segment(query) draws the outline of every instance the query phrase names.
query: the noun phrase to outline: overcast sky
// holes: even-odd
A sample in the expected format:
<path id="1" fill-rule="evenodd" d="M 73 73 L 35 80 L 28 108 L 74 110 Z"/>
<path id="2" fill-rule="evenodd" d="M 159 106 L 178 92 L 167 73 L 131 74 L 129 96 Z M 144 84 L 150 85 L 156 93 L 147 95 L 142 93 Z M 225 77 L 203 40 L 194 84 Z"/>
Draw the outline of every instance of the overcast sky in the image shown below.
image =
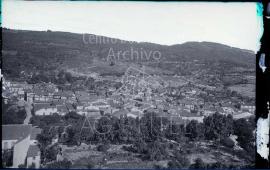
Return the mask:
<path id="1" fill-rule="evenodd" d="M 261 34 L 261 22 L 256 13 L 256 3 L 225 3 L 217 2 L 213 3 L 201 2 L 127 2 L 84 2 L 52 1 L 18 1 L 4 0 L 2 6 L 2 26 L 7 28 L 29 30 L 41 30 L 64 31 L 78 33 L 89 33 L 127 40 L 143 42 L 150 42 L 169 45 L 176 44 L 180 44 L 189 41 L 208 41 L 220 43 L 235 47 L 257 51 Z"/>

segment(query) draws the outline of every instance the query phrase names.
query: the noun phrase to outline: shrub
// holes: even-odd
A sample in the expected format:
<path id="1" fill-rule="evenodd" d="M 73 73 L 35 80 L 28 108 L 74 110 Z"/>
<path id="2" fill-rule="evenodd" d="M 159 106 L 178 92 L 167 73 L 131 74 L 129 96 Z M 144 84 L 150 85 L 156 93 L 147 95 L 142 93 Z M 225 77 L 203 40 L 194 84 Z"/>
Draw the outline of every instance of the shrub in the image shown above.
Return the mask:
<path id="1" fill-rule="evenodd" d="M 158 164 L 155 164 L 154 167 L 154 169 L 163 169 L 164 167 Z"/>
<path id="2" fill-rule="evenodd" d="M 226 138 L 225 138 L 221 140 L 221 144 L 227 147 L 232 148 L 233 148 L 235 144 L 234 145 L 234 141 L 230 138 L 228 137 Z"/>
<path id="3" fill-rule="evenodd" d="M 223 169 L 228 168 L 225 164 L 220 162 L 219 160 L 218 162 L 208 165 L 207 169 L 208 168 L 213 169 Z"/>
<path id="4" fill-rule="evenodd" d="M 206 168 L 206 165 L 201 158 L 198 158 L 196 159 L 194 164 L 192 164 L 190 168 Z"/>
<path id="5" fill-rule="evenodd" d="M 101 152 L 106 152 L 110 147 L 110 145 L 108 144 L 102 144 L 97 146 L 97 150 Z"/>
<path id="6" fill-rule="evenodd" d="M 66 159 L 62 160 L 64 161 L 57 161 L 47 165 L 46 168 L 51 169 L 67 169 L 71 168 L 72 163 Z"/>
<path id="7" fill-rule="evenodd" d="M 87 165 L 87 169 L 93 169 L 94 167 L 94 163 L 92 162 L 88 162 Z"/>
<path id="8" fill-rule="evenodd" d="M 22 164 L 19 164 L 21 165 L 18 165 L 18 168 L 22 169 L 20 168 L 26 168 L 26 165 Z"/>
<path id="9" fill-rule="evenodd" d="M 183 153 L 176 152 L 175 155 L 175 159 L 171 160 L 168 164 L 168 168 L 188 168 L 190 166 L 190 162 L 188 158 L 187 159 L 186 155 L 183 155 Z"/>
<path id="10" fill-rule="evenodd" d="M 13 159 L 12 161 L 13 157 L 13 151 L 11 150 L 5 150 L 2 154 L 2 167 L 8 167 L 12 166 L 12 165 Z"/>

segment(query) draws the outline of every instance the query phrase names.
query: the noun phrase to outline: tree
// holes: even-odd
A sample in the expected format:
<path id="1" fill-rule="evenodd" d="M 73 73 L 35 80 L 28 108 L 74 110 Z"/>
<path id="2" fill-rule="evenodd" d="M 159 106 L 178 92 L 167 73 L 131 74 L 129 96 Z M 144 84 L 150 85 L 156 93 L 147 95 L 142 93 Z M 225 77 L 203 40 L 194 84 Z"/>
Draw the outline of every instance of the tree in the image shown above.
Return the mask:
<path id="1" fill-rule="evenodd" d="M 221 144 L 222 144 L 227 147 L 229 148 L 233 148 L 234 146 L 234 142 L 231 138 L 227 137 L 221 140 Z"/>
<path id="2" fill-rule="evenodd" d="M 171 122 L 166 130 L 165 134 L 166 138 L 177 141 L 178 142 L 184 142 L 186 139 L 185 135 L 186 131 L 186 129 L 184 125 L 179 125 L 172 123 Z"/>
<path id="3" fill-rule="evenodd" d="M 97 126 L 96 124 L 95 128 L 97 133 L 103 136 L 107 135 L 108 134 L 112 131 L 112 123 L 110 117 L 106 116 L 104 116 L 102 117 L 98 120 Z"/>
<path id="4" fill-rule="evenodd" d="M 42 155 L 44 156 L 41 156 L 45 159 L 43 161 L 49 162 L 51 161 L 55 161 L 57 159 L 57 155 L 59 151 L 59 149 L 57 145 L 53 145 L 53 146 L 46 147 L 43 149 L 41 149 Z"/>
<path id="5" fill-rule="evenodd" d="M 116 82 L 114 85 L 115 88 L 118 89 L 122 86 L 122 83 L 120 82 Z"/>
<path id="6" fill-rule="evenodd" d="M 66 72 L 65 75 L 66 81 L 71 83 L 73 78 L 71 74 L 72 73 Z"/>
<path id="7" fill-rule="evenodd" d="M 66 159 L 62 160 L 64 161 L 58 161 L 51 163 L 46 166 L 47 169 L 67 169 L 71 168 L 72 163 L 68 160 Z"/>
<path id="8" fill-rule="evenodd" d="M 155 164 L 154 167 L 154 169 L 164 169 L 164 167 L 163 166 L 159 164 Z"/>
<path id="9" fill-rule="evenodd" d="M 75 145 L 79 142 L 77 138 L 76 137 L 76 128 L 72 126 L 70 126 L 66 128 L 66 134 L 67 134 L 65 142 L 67 145 Z"/>
<path id="10" fill-rule="evenodd" d="M 140 139 L 136 141 L 133 145 L 131 149 L 131 151 L 138 152 L 136 153 L 146 154 L 148 150 L 148 146 L 147 145 L 143 140 Z"/>
<path id="11" fill-rule="evenodd" d="M 199 123 L 197 122 L 199 121 L 193 120 L 187 125 L 186 129 L 186 133 L 188 133 L 188 135 L 191 140 L 195 140 L 198 139 L 203 138 L 204 134 L 203 125 Z"/>
<path id="12" fill-rule="evenodd" d="M 51 144 L 52 139 L 53 137 L 48 131 L 44 130 L 39 134 L 37 136 L 37 140 L 41 146 L 46 146 L 50 144 Z"/>
<path id="13" fill-rule="evenodd" d="M 93 169 L 95 167 L 93 162 L 88 162 L 87 165 L 87 169 Z"/>
<path id="14" fill-rule="evenodd" d="M 13 150 L 4 150 L 2 153 L 2 166 L 5 167 L 11 167 L 13 163 L 13 159 L 12 161 L 13 157 Z"/>
<path id="15" fill-rule="evenodd" d="M 23 124 L 24 121 L 26 117 L 26 113 L 25 110 L 17 110 L 12 108 L 10 109 L 9 109 L 5 112 L 3 112 L 2 117 L 2 123 L 5 124 Z"/>
<path id="16" fill-rule="evenodd" d="M 148 147 L 147 148 L 145 157 L 150 160 L 155 160 L 159 161 L 167 157 L 168 153 L 167 154 L 167 149 L 165 145 L 158 141 L 155 141 L 148 143 Z"/>
<path id="17" fill-rule="evenodd" d="M 110 66 L 114 66 L 115 65 L 114 61 L 111 61 L 110 64 Z"/>
<path id="18" fill-rule="evenodd" d="M 188 168 L 190 166 L 190 162 L 187 158 L 186 155 L 184 155 L 178 152 L 176 152 L 175 155 L 175 159 L 174 159 L 169 162 L 168 163 L 168 168 Z"/>
<path id="19" fill-rule="evenodd" d="M 97 146 L 97 150 L 101 152 L 106 152 L 110 147 L 111 146 L 107 143 L 105 143 Z"/>
<path id="20" fill-rule="evenodd" d="M 190 163 L 189 158 L 188 160 L 187 155 L 184 154 L 179 152 L 176 152 L 175 157 L 176 155 L 176 159 L 181 166 L 182 167 L 189 167 Z"/>
<path id="21" fill-rule="evenodd" d="M 80 115 L 73 111 L 69 112 L 64 116 L 64 119 L 70 122 L 77 121 L 77 120 L 82 118 L 83 116 Z"/>
<path id="22" fill-rule="evenodd" d="M 168 119 L 164 117 L 160 117 L 154 112 L 146 112 L 141 119 L 140 127 L 142 134 L 145 139 L 145 141 L 150 142 L 154 141 L 161 137 L 165 136 L 165 127 L 167 127 L 168 123 Z"/>
<path id="23" fill-rule="evenodd" d="M 233 106 L 236 108 L 240 110 L 241 108 L 241 104 L 239 103 L 237 103 Z"/>
<path id="24" fill-rule="evenodd" d="M 177 168 L 182 168 L 180 164 L 174 159 L 168 162 L 168 168 L 176 169 Z"/>
<path id="25" fill-rule="evenodd" d="M 4 99 L 2 99 L 2 124 L 23 124 L 25 119 L 27 115 L 24 109 L 19 108 L 16 106 L 11 105 L 8 103 L 9 104 L 5 104 Z"/>
<path id="26" fill-rule="evenodd" d="M 206 165 L 201 158 L 197 158 L 194 163 L 195 164 L 192 164 L 190 168 L 199 168 L 197 169 L 201 168 L 200 169 L 206 168 Z"/>
<path id="27" fill-rule="evenodd" d="M 253 143 L 254 143 L 255 137 L 253 134 L 253 132 L 255 129 L 255 125 L 253 121 L 249 121 L 246 119 L 242 118 L 234 121 L 233 126 L 234 134 L 238 136 L 237 140 L 240 146 L 247 151 L 251 153 L 252 153 L 255 151 L 255 147 Z"/>
<path id="28" fill-rule="evenodd" d="M 225 116 L 226 115 L 222 115 L 216 112 L 216 113 L 212 115 L 205 118 L 203 122 L 205 130 L 205 135 L 206 139 L 211 140 L 219 140 L 223 138 L 228 137 L 233 131 L 233 119 L 231 115 Z"/>
<path id="29" fill-rule="evenodd" d="M 228 168 L 226 165 L 219 161 L 210 165 L 209 166 L 208 168 L 215 169 L 221 169 Z"/>

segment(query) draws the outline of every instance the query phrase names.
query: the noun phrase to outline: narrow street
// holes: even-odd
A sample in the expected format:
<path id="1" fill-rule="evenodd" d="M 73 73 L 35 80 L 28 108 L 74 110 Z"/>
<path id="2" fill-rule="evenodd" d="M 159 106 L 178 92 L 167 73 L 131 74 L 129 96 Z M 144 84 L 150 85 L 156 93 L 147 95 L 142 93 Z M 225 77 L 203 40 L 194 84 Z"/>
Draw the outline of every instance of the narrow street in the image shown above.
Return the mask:
<path id="1" fill-rule="evenodd" d="M 32 116 L 31 112 L 32 108 L 32 106 L 30 102 L 25 102 L 25 106 L 24 104 L 25 110 L 27 115 L 24 121 L 24 124 L 29 124 L 30 119 Z"/>

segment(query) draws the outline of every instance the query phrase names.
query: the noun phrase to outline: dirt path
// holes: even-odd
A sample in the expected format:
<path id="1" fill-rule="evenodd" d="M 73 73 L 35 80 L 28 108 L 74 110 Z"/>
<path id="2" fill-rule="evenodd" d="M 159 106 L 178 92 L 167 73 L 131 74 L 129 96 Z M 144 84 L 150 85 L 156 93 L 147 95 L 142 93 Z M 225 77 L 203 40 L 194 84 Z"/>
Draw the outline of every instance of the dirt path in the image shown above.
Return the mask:
<path id="1" fill-rule="evenodd" d="M 32 116 L 31 112 L 32 108 L 32 106 L 30 102 L 25 102 L 25 106 L 24 104 L 25 110 L 27 115 L 24 121 L 24 124 L 29 124 L 30 119 Z"/>

